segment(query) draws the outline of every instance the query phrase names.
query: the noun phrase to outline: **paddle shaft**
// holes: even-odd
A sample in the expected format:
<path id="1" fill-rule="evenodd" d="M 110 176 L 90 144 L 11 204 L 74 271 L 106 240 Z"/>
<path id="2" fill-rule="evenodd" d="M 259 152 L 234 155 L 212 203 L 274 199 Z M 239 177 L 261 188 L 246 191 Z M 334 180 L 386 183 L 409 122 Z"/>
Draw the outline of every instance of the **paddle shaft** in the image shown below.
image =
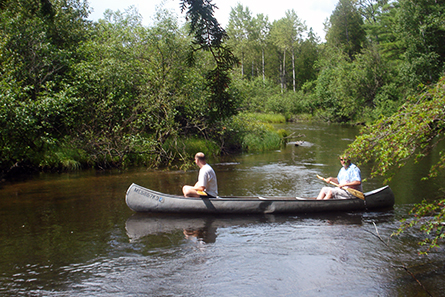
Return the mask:
<path id="1" fill-rule="evenodd" d="M 344 189 L 356 197 L 361 199 L 364 200 L 365 200 L 365 198 L 362 192 L 359 191 L 351 188 L 342 188 Z M 327 179 L 324 178 L 318 175 L 317 176 L 318 178 L 324 180 L 324 181 L 329 183 L 335 186 L 340 187 L 340 185 L 331 181 L 328 182 Z"/>

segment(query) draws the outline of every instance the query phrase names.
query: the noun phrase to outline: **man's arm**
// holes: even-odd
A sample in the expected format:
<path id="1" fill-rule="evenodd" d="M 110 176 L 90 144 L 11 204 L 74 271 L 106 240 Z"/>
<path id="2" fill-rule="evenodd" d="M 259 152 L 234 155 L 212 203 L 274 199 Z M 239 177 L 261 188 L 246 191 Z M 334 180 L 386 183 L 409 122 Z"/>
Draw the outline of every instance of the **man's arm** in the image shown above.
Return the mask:
<path id="1" fill-rule="evenodd" d="M 197 191 L 204 191 L 206 189 L 205 186 L 199 185 L 199 181 L 194 185 L 194 189 Z"/>

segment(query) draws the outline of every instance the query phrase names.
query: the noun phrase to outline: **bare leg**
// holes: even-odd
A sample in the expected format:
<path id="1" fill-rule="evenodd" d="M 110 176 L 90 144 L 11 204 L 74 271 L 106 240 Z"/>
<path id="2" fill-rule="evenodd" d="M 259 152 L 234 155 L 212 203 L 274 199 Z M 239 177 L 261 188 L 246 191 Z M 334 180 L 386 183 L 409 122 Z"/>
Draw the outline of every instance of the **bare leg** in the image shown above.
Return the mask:
<path id="1" fill-rule="evenodd" d="M 319 193 L 319 194 L 316 199 L 319 200 L 323 200 L 325 196 L 324 190 L 322 188 Z"/>
<path id="2" fill-rule="evenodd" d="M 332 198 L 332 192 L 330 189 L 324 198 L 324 200 L 327 200 Z"/>
<path id="3" fill-rule="evenodd" d="M 320 191 L 319 196 L 318 194 L 317 200 L 323 200 L 332 199 L 332 191 L 330 190 L 325 190 L 325 188 L 322 188 Z"/>
<path id="4" fill-rule="evenodd" d="M 183 186 L 182 190 L 185 197 L 200 197 L 200 196 L 197 192 L 195 188 L 192 186 L 184 185 L 186 186 Z"/>

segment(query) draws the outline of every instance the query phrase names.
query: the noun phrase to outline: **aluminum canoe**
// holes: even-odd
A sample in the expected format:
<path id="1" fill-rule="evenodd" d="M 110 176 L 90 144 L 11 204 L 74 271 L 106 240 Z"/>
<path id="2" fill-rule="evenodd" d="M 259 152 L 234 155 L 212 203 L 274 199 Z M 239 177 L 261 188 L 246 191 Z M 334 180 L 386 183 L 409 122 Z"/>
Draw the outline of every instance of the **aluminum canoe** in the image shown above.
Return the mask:
<path id="1" fill-rule="evenodd" d="M 351 199 L 316 200 L 309 198 L 290 197 L 252 196 L 235 196 L 211 198 L 188 198 L 181 196 L 162 193 L 148 189 L 133 183 L 128 189 L 126 195 L 126 203 L 130 209 L 136 212 L 169 213 L 200 213 L 243 214 L 259 214 L 298 213 L 346 211 L 363 210 L 363 211 L 382 208 L 389 208 L 393 207 L 395 200 L 392 190 L 387 186 L 365 193 L 365 201 L 357 198 Z"/>

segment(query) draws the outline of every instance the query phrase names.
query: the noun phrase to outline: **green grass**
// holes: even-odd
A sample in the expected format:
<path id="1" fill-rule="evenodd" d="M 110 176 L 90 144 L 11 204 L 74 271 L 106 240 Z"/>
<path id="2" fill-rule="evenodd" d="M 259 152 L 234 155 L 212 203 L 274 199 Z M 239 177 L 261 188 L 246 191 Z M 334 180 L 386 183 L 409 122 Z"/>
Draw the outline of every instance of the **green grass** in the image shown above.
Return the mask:
<path id="1" fill-rule="evenodd" d="M 269 123 L 273 124 L 284 123 L 286 122 L 286 119 L 284 115 L 280 114 L 273 114 L 267 113 L 269 114 L 261 113 L 244 113 L 239 116 L 244 117 L 245 117 L 249 119 L 254 119 L 259 121 L 263 123 Z"/>
<path id="2" fill-rule="evenodd" d="M 277 131 L 274 127 L 273 124 L 286 122 L 284 116 L 276 114 L 244 113 L 242 113 L 233 118 L 232 120 L 228 125 L 227 133 L 230 133 L 228 138 L 233 141 L 234 140 L 238 141 L 243 152 L 259 152 L 278 149 L 280 148 L 284 138 L 288 134 L 285 130 L 281 129 Z"/>
<path id="3" fill-rule="evenodd" d="M 259 152 L 277 149 L 279 149 L 281 145 L 281 139 L 279 135 L 276 131 L 272 131 L 268 130 L 269 131 L 263 131 L 263 133 L 249 133 L 244 136 L 242 146 L 244 151 L 253 152 Z"/>

